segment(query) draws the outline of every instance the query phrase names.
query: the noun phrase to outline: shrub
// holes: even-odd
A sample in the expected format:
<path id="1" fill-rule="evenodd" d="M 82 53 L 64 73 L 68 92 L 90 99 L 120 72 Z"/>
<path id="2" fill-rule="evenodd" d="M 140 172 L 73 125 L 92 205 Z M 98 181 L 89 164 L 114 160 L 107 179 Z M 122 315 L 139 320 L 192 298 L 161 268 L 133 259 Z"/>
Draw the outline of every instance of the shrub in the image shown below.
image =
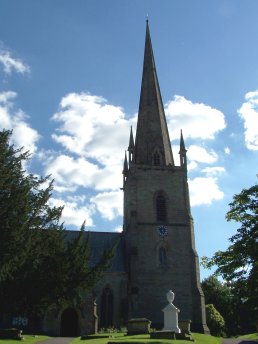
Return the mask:
<path id="1" fill-rule="evenodd" d="M 209 304 L 205 306 L 207 307 L 206 308 L 207 324 L 209 328 L 212 335 L 217 336 L 222 336 L 224 335 L 225 327 L 225 323 L 224 319 L 214 306 L 213 304 Z"/>

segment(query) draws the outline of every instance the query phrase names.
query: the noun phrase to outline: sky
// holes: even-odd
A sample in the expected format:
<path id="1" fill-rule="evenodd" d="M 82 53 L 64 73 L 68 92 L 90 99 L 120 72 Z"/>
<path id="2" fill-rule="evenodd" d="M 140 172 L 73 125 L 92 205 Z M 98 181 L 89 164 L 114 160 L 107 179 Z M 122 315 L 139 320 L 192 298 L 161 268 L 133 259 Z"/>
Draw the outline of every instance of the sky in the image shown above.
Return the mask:
<path id="1" fill-rule="evenodd" d="M 27 167 L 29 172 L 42 176 L 50 175 L 56 181 L 50 205 L 64 205 L 63 220 L 67 229 L 77 230 L 86 219 L 86 229 L 92 231 L 121 231 L 123 210 L 122 175 L 124 152 L 128 146 L 131 124 L 135 133 L 141 81 L 146 20 L 148 15 L 156 66 L 175 160 L 179 166 L 179 145 L 180 129 L 183 130 L 188 160 L 188 176 L 192 214 L 194 218 L 196 247 L 199 256 L 212 256 L 217 250 L 225 250 L 229 244 L 228 238 L 236 232 L 239 224 L 226 222 L 225 217 L 234 194 L 257 183 L 258 123 L 258 0 L 195 0 L 164 0 L 160 1 L 136 0 L 0 0 L 0 129 L 13 129 L 12 143 L 31 151 L 31 159 Z M 201 268 L 201 279 L 212 273 Z"/>

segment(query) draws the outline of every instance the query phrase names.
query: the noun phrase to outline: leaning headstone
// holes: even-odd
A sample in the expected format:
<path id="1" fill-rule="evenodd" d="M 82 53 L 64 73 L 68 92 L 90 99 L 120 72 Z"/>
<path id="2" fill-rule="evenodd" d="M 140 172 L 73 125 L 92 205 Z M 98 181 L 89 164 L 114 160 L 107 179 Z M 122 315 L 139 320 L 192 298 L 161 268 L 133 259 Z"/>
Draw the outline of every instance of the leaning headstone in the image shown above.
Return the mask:
<path id="1" fill-rule="evenodd" d="M 162 310 L 164 313 L 164 327 L 162 331 L 169 331 L 177 333 L 181 333 L 181 331 L 179 327 L 178 326 L 178 314 L 180 311 L 173 303 L 175 294 L 170 290 L 166 295 L 167 297 L 168 305 Z"/>

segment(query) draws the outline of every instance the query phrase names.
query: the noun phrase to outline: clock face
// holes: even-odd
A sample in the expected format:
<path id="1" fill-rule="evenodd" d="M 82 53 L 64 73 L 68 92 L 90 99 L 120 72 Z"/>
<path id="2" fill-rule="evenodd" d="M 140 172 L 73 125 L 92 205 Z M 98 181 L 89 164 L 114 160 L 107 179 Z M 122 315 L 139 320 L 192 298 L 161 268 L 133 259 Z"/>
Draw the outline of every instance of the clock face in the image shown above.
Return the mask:
<path id="1" fill-rule="evenodd" d="M 158 232 L 159 236 L 163 238 L 167 236 L 168 235 L 168 231 L 166 227 L 165 226 L 162 226 L 158 227 Z"/>

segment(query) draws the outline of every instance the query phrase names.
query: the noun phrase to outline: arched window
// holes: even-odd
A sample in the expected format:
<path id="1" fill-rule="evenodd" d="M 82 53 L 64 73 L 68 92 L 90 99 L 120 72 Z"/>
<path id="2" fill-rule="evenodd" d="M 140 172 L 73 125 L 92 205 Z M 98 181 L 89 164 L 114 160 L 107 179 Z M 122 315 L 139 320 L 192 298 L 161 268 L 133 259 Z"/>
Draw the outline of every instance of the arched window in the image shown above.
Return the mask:
<path id="1" fill-rule="evenodd" d="M 107 286 L 103 291 L 101 297 L 101 309 L 100 326 L 103 327 L 109 327 L 113 325 L 113 294 L 110 288 Z"/>
<path id="2" fill-rule="evenodd" d="M 167 216 L 166 205 L 166 200 L 164 196 L 160 195 L 158 195 L 156 199 L 156 215 L 157 221 L 166 221 Z"/>
<path id="3" fill-rule="evenodd" d="M 161 164 L 160 154 L 157 152 L 156 151 L 153 155 L 153 162 L 154 166 L 160 166 Z"/>
<path id="4" fill-rule="evenodd" d="M 166 250 L 163 246 L 159 248 L 159 264 L 162 265 L 166 265 L 167 261 L 167 257 Z"/>

